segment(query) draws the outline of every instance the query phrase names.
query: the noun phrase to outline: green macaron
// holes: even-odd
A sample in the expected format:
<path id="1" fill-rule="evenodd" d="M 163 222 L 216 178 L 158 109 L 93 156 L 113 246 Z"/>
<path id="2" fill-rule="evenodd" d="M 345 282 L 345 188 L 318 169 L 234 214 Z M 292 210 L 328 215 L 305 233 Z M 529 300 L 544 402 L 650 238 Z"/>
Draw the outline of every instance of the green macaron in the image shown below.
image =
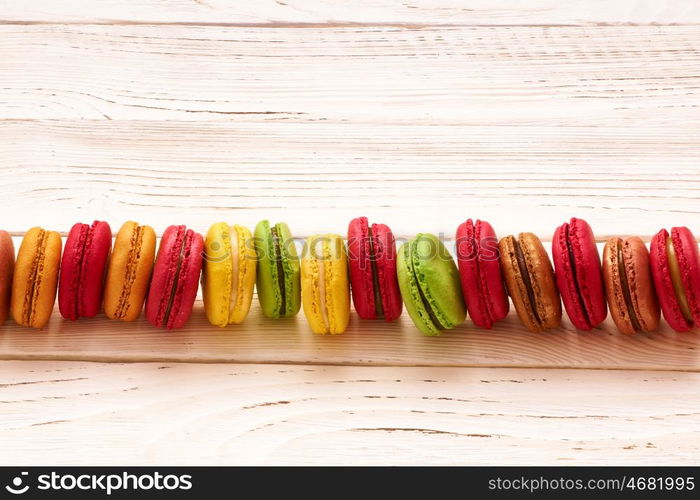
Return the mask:
<path id="1" fill-rule="evenodd" d="M 300 308 L 301 304 L 300 264 L 294 241 L 286 223 L 277 223 L 272 227 L 267 219 L 258 223 L 255 229 L 254 236 L 255 246 L 258 257 L 256 282 L 258 297 L 264 316 L 271 318 L 290 317 L 296 315 Z"/>
<path id="2" fill-rule="evenodd" d="M 441 330 L 454 328 L 466 319 L 466 310 L 461 288 L 459 272 L 454 260 L 442 242 L 432 234 L 421 233 L 401 246 L 397 258 L 397 272 L 401 294 L 409 315 L 418 329 L 428 335 L 439 335 Z"/>

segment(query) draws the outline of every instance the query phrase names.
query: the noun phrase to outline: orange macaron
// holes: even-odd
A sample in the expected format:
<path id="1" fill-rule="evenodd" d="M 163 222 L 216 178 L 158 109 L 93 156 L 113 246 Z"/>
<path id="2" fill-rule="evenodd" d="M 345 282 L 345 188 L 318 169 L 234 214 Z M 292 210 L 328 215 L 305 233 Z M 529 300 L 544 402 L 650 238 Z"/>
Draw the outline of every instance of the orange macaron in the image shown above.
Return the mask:
<path id="1" fill-rule="evenodd" d="M 41 328 L 48 323 L 55 303 L 62 246 L 61 236 L 58 232 L 45 230 L 39 227 L 33 227 L 25 235 L 19 249 L 14 269 L 11 300 L 11 311 L 14 319 L 19 325 Z"/>
<path id="2" fill-rule="evenodd" d="M 105 281 L 104 300 L 104 310 L 107 317 L 124 321 L 133 321 L 139 317 L 148 291 L 155 256 L 156 236 L 152 227 L 128 221 L 122 225 L 115 239 Z"/>

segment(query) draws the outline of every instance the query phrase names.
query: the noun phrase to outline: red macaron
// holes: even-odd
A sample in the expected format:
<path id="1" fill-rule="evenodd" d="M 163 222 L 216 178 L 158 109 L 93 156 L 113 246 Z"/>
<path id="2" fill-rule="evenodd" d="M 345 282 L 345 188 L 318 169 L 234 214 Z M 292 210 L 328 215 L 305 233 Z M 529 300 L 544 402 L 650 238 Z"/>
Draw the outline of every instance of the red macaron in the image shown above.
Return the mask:
<path id="1" fill-rule="evenodd" d="M 601 262 L 594 236 L 591 228 L 586 221 L 573 217 L 568 223 L 564 223 L 556 229 L 552 243 L 552 255 L 554 263 L 556 280 L 564 306 L 570 319 L 576 328 L 583 330 L 589 330 L 601 323 L 607 317 L 607 307 L 603 283 Z"/>
<path id="2" fill-rule="evenodd" d="M 74 321 L 80 317 L 93 317 L 99 312 L 102 302 L 103 285 L 106 267 L 111 248 L 112 238 L 110 226 L 106 221 L 94 221 L 92 225 L 77 223 L 71 229 L 67 238 L 61 262 L 58 295 L 59 309 L 62 316 Z"/>
<path id="3" fill-rule="evenodd" d="M 494 323 L 502 319 L 509 313 L 509 303 L 504 284 L 499 261 L 498 239 L 493 228 L 488 222 L 469 219 L 458 227 L 456 234 L 456 241 L 457 257 L 462 289 L 468 312 L 474 324 L 482 328 L 490 329 Z"/>
<path id="4" fill-rule="evenodd" d="M 359 217 L 351 221 L 348 228 L 348 255 L 353 303 L 359 316 L 364 319 L 374 319 L 383 318 L 387 321 L 394 321 L 402 314 L 402 302 L 397 277 L 395 239 L 389 227 L 382 224 L 375 224 L 369 225 L 367 217 Z"/>
<path id="5" fill-rule="evenodd" d="M 153 270 L 150 287 L 145 306 L 145 315 L 149 322 L 155 326 L 169 329 L 180 328 L 185 324 L 191 314 L 197 293 L 202 265 L 204 243 L 202 235 L 182 225 L 168 227 L 162 237 Z"/>
<path id="6" fill-rule="evenodd" d="M 698 248 L 694 235 L 687 227 L 672 227 L 670 235 L 664 228 L 652 238 L 650 252 L 650 264 L 654 283 L 661 308 L 665 319 L 674 330 L 681 332 L 687 331 L 700 325 L 700 264 L 698 254 Z"/>

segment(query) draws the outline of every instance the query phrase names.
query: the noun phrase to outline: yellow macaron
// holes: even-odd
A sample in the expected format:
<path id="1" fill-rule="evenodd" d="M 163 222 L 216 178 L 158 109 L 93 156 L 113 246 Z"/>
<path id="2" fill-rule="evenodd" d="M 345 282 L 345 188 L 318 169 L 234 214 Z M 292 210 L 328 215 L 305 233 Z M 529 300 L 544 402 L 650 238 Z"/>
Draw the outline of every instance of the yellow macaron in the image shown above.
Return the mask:
<path id="1" fill-rule="evenodd" d="M 335 334 L 344 332 L 349 322 L 350 306 L 350 298 L 347 257 L 345 244 L 341 236 L 332 234 L 310 236 L 307 240 L 302 254 L 301 269 L 301 280 L 303 309 L 311 328 L 315 333 L 324 334 L 328 333 Z"/>
<path id="2" fill-rule="evenodd" d="M 229 324 L 242 322 L 248 314 L 252 300 L 256 277 L 256 254 L 252 234 L 246 227 L 221 222 L 212 225 L 206 236 L 202 280 L 203 297 L 206 317 L 212 325 L 223 327 Z"/>

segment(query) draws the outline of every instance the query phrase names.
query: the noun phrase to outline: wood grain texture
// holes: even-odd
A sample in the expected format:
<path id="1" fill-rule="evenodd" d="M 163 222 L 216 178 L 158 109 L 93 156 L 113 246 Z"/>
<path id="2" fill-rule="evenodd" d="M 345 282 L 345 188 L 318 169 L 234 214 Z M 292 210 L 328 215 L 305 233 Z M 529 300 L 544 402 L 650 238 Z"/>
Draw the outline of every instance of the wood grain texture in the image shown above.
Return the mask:
<path id="1" fill-rule="evenodd" d="M 605 0 L 589 0 L 585 2 L 570 0 L 540 0 L 536 2 L 525 0 L 411 0 L 407 1 L 375 0 L 358 4 L 341 0 L 312 1 L 308 0 L 257 0 L 253 2 L 222 0 L 104 0 L 97 2 L 86 0 L 66 0 L 59 2 L 48 0 L 27 0 L 20 2 L 0 0 L 0 18 L 6 22 L 35 22 L 112 23 L 135 22 L 241 24 L 317 23 L 326 24 L 351 23 L 408 23 L 412 24 L 439 23 L 476 25 L 547 24 L 652 23 L 691 23 L 700 21 L 700 7 L 692 0 L 619 0 L 612 2 Z"/>
<path id="2" fill-rule="evenodd" d="M 0 439 L 3 444 L 2 465 L 49 463 L 53 465 L 112 464 L 148 465 L 235 464 L 452 464 L 643 465 L 697 465 L 700 454 L 700 373 L 556 370 L 350 367 L 263 365 L 119 364 L 50 362 L 0 362 Z"/>
<path id="3" fill-rule="evenodd" d="M 288 221 L 297 235 L 324 231 L 343 232 L 349 219 L 361 214 L 392 225 L 397 235 L 426 231 L 451 233 L 466 216 L 488 218 L 502 235 L 527 229 L 547 238 L 560 221 L 574 215 L 588 219 L 600 237 L 619 232 L 649 236 L 665 225 L 697 225 L 700 203 L 697 166 L 700 89 L 699 27 L 692 26 L 641 27 L 375 28 L 249 28 L 178 26 L 0 26 L 0 69 L 4 77 L 0 92 L 0 178 L 6 189 L 0 209 L 16 214 L 2 223 L 17 235 L 37 223 L 67 231 L 67 225 L 86 216 L 114 221 L 131 218 L 153 224 L 159 232 L 175 220 L 203 229 L 221 219 L 252 225 L 262 218 Z"/>
<path id="4" fill-rule="evenodd" d="M 655 334 L 627 336 L 618 333 L 610 319 L 592 332 L 577 332 L 566 319 L 562 328 L 541 334 L 534 334 L 524 329 L 513 312 L 490 331 L 476 329 L 469 321 L 437 338 L 425 336 L 418 331 L 405 313 L 398 323 L 361 321 L 353 312 L 348 330 L 343 334 L 331 336 L 315 335 L 310 331 L 303 315 L 285 320 L 270 320 L 263 317 L 256 302 L 245 323 L 224 328 L 212 327 L 205 318 L 201 302 L 197 302 L 192 316 L 184 329 L 172 331 L 156 329 L 143 318 L 128 324 L 107 320 L 104 316 L 72 322 L 61 318 L 57 310 L 48 326 L 39 331 L 14 326 L 10 320 L 0 330 L 0 359 L 49 360 L 88 360 L 120 362 L 167 361 L 198 362 L 333 364 L 348 365 L 571 368 L 700 371 L 700 336 L 696 333 L 675 333 L 665 325 Z"/>
<path id="5" fill-rule="evenodd" d="M 169 223 L 186 223 L 202 232 L 219 219 L 252 227 L 259 219 L 286 220 L 298 238 L 317 232 L 344 232 L 350 219 L 360 215 L 389 224 L 400 238 L 426 230 L 450 236 L 466 217 L 489 219 L 500 235 L 529 230 L 548 240 L 556 226 L 573 215 L 588 219 L 600 240 L 611 234 L 652 235 L 662 226 L 687 225 L 700 236 L 700 135 L 700 3 L 693 0 L 555 1 L 428 0 L 353 2 L 299 0 L 240 2 L 205 0 L 0 1 L 0 226 L 19 236 L 34 224 L 66 232 L 74 222 L 107 219 L 116 231 L 124 219 L 152 224 L 160 234 Z M 436 339 L 422 336 L 405 315 L 397 325 L 360 322 L 354 315 L 348 333 L 333 337 L 313 336 L 301 316 L 281 323 L 261 318 L 257 305 L 244 325 L 222 329 L 207 325 L 199 301 L 189 325 L 180 332 L 158 331 L 143 320 L 127 325 L 98 318 L 71 323 L 56 315 L 43 332 L 0 326 L 0 464 L 69 464 L 698 464 L 700 336 L 668 331 L 630 337 L 618 334 L 609 320 L 595 332 L 576 333 L 568 322 L 558 331 L 536 336 L 523 330 L 514 314 L 489 333 L 465 325 Z"/>
<path id="6" fill-rule="evenodd" d="M 233 121 L 252 114 L 268 121 L 301 121 L 328 120 L 377 126 L 390 123 L 436 125 L 582 126 L 687 127 L 698 124 L 700 26 L 504 27 L 420 27 L 264 28 L 260 27 L 89 25 L 0 25 L 0 69 L 4 77 L 0 91 L 0 115 L 5 119 L 49 119 Z"/>
<path id="7" fill-rule="evenodd" d="M 66 233 L 74 222 L 95 219 L 108 220 L 115 232 L 124 220 L 131 219 L 152 225 L 160 235 L 168 224 L 184 223 L 204 233 L 212 223 L 222 220 L 253 227 L 259 220 L 286 221 L 296 237 L 325 232 L 345 233 L 350 220 L 361 215 L 389 225 L 398 237 L 423 232 L 441 233 L 452 239 L 457 226 L 469 217 L 489 220 L 500 236 L 528 230 L 550 240 L 556 226 L 574 215 L 588 220 L 600 241 L 613 234 L 636 234 L 648 238 L 663 227 L 686 225 L 700 235 L 700 202 L 699 137 L 691 126 L 676 127 L 514 126 L 369 124 L 316 122 L 296 123 L 247 118 L 231 122 L 201 123 L 137 121 L 73 122 L 0 122 L 0 182 L 4 187 L 0 210 L 13 216 L 2 218 L 2 228 L 19 235 L 36 224 Z"/>

